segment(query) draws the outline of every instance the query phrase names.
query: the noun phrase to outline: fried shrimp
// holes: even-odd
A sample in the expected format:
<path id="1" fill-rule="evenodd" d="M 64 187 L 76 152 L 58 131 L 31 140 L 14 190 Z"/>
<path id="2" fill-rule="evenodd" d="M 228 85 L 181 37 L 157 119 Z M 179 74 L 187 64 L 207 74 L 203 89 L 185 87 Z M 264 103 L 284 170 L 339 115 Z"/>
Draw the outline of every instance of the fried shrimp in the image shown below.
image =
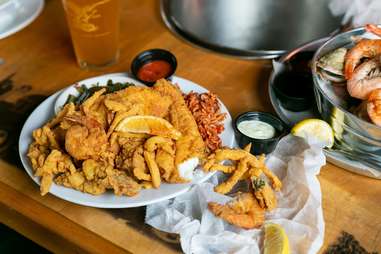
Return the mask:
<path id="1" fill-rule="evenodd" d="M 251 177 L 251 182 L 255 197 L 256 198 L 258 202 L 260 207 L 270 211 L 276 208 L 277 204 L 277 200 L 273 191 L 268 185 L 265 181 L 257 177 Z"/>
<path id="2" fill-rule="evenodd" d="M 209 210 L 216 216 L 221 218 L 229 223 L 242 228 L 248 229 L 257 228 L 263 225 L 265 217 L 264 209 L 259 206 L 252 193 L 244 193 L 239 195 L 233 200 L 224 205 L 219 204 L 215 202 L 209 202 L 208 205 Z"/>
<path id="3" fill-rule="evenodd" d="M 64 118 L 74 123 L 67 131 L 65 137 L 65 147 L 67 152 L 73 157 L 78 160 L 85 160 L 91 158 L 98 158 L 102 152 L 104 152 L 107 148 L 108 143 L 106 134 L 100 123 L 94 119 L 89 117 L 84 116 L 78 117 L 70 117 L 68 116 Z"/>

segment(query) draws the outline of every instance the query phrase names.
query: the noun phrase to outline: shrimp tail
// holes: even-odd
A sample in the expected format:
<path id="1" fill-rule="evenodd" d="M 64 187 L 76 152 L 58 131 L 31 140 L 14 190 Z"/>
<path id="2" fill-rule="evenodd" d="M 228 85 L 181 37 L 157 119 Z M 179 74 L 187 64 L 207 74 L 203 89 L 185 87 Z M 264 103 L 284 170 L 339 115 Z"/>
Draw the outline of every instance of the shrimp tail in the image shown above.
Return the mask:
<path id="1" fill-rule="evenodd" d="M 366 31 L 374 34 L 378 36 L 381 36 L 381 27 L 380 29 L 377 25 L 373 24 L 366 24 L 365 27 Z"/>

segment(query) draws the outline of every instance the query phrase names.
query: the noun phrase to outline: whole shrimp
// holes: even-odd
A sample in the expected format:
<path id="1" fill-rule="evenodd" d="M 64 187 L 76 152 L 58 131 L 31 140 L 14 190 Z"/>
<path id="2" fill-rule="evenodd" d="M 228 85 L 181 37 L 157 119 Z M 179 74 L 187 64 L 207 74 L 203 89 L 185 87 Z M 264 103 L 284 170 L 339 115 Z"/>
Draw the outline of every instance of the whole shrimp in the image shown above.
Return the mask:
<path id="1" fill-rule="evenodd" d="M 361 63 L 362 59 L 367 58 L 373 58 L 381 54 L 381 40 L 377 39 L 363 39 L 358 42 L 355 46 L 348 51 L 345 57 L 344 73 L 347 80 L 351 79 L 357 66 Z M 381 36 L 381 28 L 379 28 L 375 25 L 371 24 L 368 24 L 364 27 L 367 31 L 379 36 Z"/>
<path id="2" fill-rule="evenodd" d="M 367 103 L 367 112 L 369 117 L 373 123 L 379 126 L 381 126 L 381 88 L 380 88 L 373 90 L 370 94 Z"/>
<path id="3" fill-rule="evenodd" d="M 215 202 L 209 202 L 208 205 L 209 210 L 215 215 L 225 220 L 229 223 L 246 229 L 257 228 L 263 225 L 265 217 L 264 209 L 260 207 L 253 194 L 251 193 L 245 193 L 238 195 L 238 197 L 224 205 L 219 204 Z"/>
<path id="4" fill-rule="evenodd" d="M 367 99 L 371 91 L 378 88 L 381 88 L 381 70 L 380 55 L 363 63 L 358 66 L 355 70 L 351 78 L 347 82 L 347 90 L 349 94 L 353 97 L 360 99 L 365 100 Z"/>
<path id="5" fill-rule="evenodd" d="M 107 149 L 108 140 L 105 131 L 100 123 L 94 119 L 90 117 L 84 116 L 68 116 L 64 118 L 69 121 L 74 123 L 67 131 L 65 137 L 65 147 L 67 152 L 73 157 L 78 160 L 84 160 L 92 158 L 94 159 L 99 157 L 100 154 Z"/>

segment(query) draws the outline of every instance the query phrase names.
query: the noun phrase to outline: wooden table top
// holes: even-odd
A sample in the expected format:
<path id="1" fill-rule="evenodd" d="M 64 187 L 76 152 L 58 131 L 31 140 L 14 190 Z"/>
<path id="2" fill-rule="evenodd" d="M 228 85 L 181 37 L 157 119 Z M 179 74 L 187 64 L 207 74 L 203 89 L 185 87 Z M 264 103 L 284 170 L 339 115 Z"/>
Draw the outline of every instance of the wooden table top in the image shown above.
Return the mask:
<path id="1" fill-rule="evenodd" d="M 157 232 L 144 224 L 145 208 L 125 209 L 98 209 L 73 204 L 50 195 L 40 196 L 38 187 L 30 178 L 23 169 L 18 158 L 17 145 L 19 132 L 25 119 L 34 107 L 45 98 L 59 89 L 85 78 L 106 73 L 127 71 L 134 56 L 143 50 L 156 47 L 168 49 L 175 54 L 179 61 L 177 75 L 198 83 L 216 93 L 227 106 L 233 116 L 248 110 L 273 111 L 267 95 L 267 80 L 272 67 L 270 61 L 251 61 L 237 59 L 209 52 L 192 46 L 173 35 L 162 22 L 159 11 L 159 0 L 123 1 L 121 32 L 121 55 L 119 63 L 102 71 L 83 71 L 77 67 L 64 17 L 61 1 L 47 0 L 45 8 L 40 16 L 27 28 L 7 38 L 0 41 L 0 57 L 6 61 L 0 68 L 0 80 L 6 80 L 0 87 L 0 129 L 8 131 L 8 138 L 6 142 L 0 139 L 0 216 L 1 222 L 13 228 L 34 241 L 54 252 L 65 253 L 81 252 L 102 253 L 176 253 L 182 251 L 174 238 Z M 319 178 L 323 195 L 323 207 L 326 226 L 323 250 L 337 238 L 343 230 L 354 235 L 368 251 L 381 251 L 381 181 L 353 174 L 328 163 L 321 171 Z"/>

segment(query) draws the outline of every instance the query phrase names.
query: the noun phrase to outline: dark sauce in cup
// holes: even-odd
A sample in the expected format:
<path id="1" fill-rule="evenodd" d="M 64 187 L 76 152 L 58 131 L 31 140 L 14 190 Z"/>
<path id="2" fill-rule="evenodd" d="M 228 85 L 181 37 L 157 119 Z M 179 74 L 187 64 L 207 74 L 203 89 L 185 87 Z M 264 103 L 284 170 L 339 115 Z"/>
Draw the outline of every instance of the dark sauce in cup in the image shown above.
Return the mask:
<path id="1" fill-rule="evenodd" d="M 274 90 L 282 105 L 282 106 L 288 110 L 297 112 L 306 110 L 311 106 L 314 100 L 313 84 L 312 73 L 310 67 L 310 62 L 313 56 L 314 52 L 312 51 L 307 51 L 303 52 L 299 52 L 293 56 L 289 60 L 285 62 L 286 69 L 277 75 L 274 80 L 273 85 Z"/>

